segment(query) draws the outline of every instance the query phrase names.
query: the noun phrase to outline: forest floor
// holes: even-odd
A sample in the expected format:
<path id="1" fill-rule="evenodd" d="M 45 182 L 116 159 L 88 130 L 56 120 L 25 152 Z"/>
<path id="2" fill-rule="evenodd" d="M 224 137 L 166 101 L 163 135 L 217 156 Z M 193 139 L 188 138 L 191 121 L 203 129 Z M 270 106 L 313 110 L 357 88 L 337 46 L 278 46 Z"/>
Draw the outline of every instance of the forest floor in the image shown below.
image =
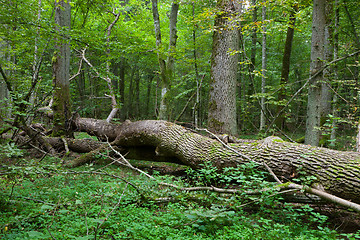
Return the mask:
<path id="1" fill-rule="evenodd" d="M 227 195 L 210 192 L 184 192 L 158 184 L 164 182 L 184 187 L 197 186 L 211 186 L 217 183 L 219 187 L 233 186 L 240 176 L 230 175 L 218 175 L 210 166 L 204 166 L 203 170 L 196 171 L 180 165 L 130 160 L 131 164 L 153 176 L 155 180 L 137 172 L 107 163 L 106 156 L 99 156 L 99 162 L 71 169 L 63 168 L 60 163 L 64 158 L 45 156 L 37 150 L 19 149 L 14 145 L 5 143 L 0 145 L 0 229 L 0 239 L 340 239 L 360 239 L 360 219 L 358 214 L 329 204 L 318 205 L 286 203 L 281 195 L 270 193 L 261 196 Z M 247 190 L 266 181 L 261 174 L 252 170 L 250 178 L 240 175 Z M 223 180 L 229 177 L 229 183 Z M 70 155 L 65 158 L 76 157 Z"/>

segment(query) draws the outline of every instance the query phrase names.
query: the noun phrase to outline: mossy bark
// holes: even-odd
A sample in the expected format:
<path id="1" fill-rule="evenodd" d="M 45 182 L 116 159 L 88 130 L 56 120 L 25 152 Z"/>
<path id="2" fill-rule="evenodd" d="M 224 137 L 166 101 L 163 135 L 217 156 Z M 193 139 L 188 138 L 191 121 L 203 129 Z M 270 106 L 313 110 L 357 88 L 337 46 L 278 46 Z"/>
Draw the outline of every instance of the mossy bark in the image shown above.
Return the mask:
<path id="1" fill-rule="evenodd" d="M 169 120 L 171 111 L 171 95 L 170 97 L 171 83 L 173 78 L 174 70 L 174 63 L 175 59 L 174 56 L 176 51 L 177 33 L 177 27 L 176 29 L 177 22 L 177 18 L 179 9 L 179 5 L 176 1 L 172 3 L 170 14 L 169 35 L 169 39 L 168 56 L 166 60 L 163 53 L 161 52 L 162 44 L 161 36 L 160 19 L 158 11 L 158 0 L 152 0 L 152 8 L 154 24 L 156 43 L 158 50 L 157 54 L 159 63 L 161 84 L 161 100 L 159 110 L 159 119 L 164 120 Z"/>
<path id="2" fill-rule="evenodd" d="M 148 120 L 135 122 L 127 122 L 120 125 L 110 125 L 104 121 L 78 118 L 76 126 L 80 130 L 90 129 L 94 135 L 107 136 L 109 141 L 113 141 L 113 145 L 129 148 L 134 147 L 140 148 L 145 147 L 154 149 L 155 155 L 179 160 L 182 164 L 198 169 L 203 163 L 210 162 L 216 167 L 221 168 L 240 165 L 250 160 L 261 164 L 266 163 L 274 172 L 277 176 L 285 182 L 300 179 L 302 184 L 315 184 L 324 188 L 327 192 L 360 204 L 360 154 L 353 152 L 345 152 L 282 141 L 281 139 L 270 137 L 260 141 L 252 142 L 241 141 L 227 145 L 238 152 L 232 151 L 216 140 L 195 133 L 181 126 L 165 121 Z M 311 176 L 317 178 L 310 183 L 306 180 Z"/>
<path id="3" fill-rule="evenodd" d="M 55 29 L 59 34 L 56 36 L 66 36 L 62 38 L 58 37 L 55 42 L 56 42 L 55 48 L 56 48 L 52 61 L 54 75 L 53 80 L 54 91 L 53 92 L 53 103 L 52 107 L 54 115 L 53 116 L 53 136 L 67 136 L 71 135 L 71 130 L 69 122 L 71 117 L 70 102 L 70 85 L 69 81 L 70 61 L 70 44 L 68 36 L 70 28 L 70 6 L 69 1 L 56 1 L 55 16 Z"/>
<path id="4" fill-rule="evenodd" d="M 213 49 L 211 61 L 211 77 L 209 89 L 209 101 L 208 124 L 208 128 L 214 132 L 219 133 L 225 133 L 234 135 L 237 133 L 236 110 L 236 90 L 238 62 L 238 55 L 236 52 L 239 47 L 239 33 L 235 23 L 230 21 L 230 20 L 236 12 L 233 1 L 225 0 L 216 2 L 219 12 L 216 16 L 214 25 L 215 29 L 213 37 Z"/>
<path id="5" fill-rule="evenodd" d="M 325 35 L 326 17 L 325 10 L 326 0 L 315 0 L 313 9 L 312 32 L 311 56 L 310 71 L 311 79 L 309 83 L 307 110 L 306 126 L 305 139 L 305 143 L 315 146 L 319 146 L 320 134 L 320 127 L 321 105 L 321 93 L 323 78 L 320 74 L 314 77 L 311 77 L 315 74 L 324 66 L 324 55 Z"/>

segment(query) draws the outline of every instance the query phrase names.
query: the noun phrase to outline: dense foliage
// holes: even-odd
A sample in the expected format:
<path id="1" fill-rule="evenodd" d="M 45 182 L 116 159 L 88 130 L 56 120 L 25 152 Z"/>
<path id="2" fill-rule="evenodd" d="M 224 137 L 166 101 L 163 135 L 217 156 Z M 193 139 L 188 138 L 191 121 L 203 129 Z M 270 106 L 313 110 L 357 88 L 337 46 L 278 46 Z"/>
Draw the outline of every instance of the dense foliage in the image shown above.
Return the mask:
<path id="1" fill-rule="evenodd" d="M 180 192 L 174 189 L 161 186 L 144 175 L 139 176 L 127 170 L 116 167 L 101 165 L 95 166 L 89 165 L 71 170 L 62 169 L 57 163 L 57 159 L 47 157 L 40 162 L 19 157 L 24 154 L 21 150 L 10 148 L 14 151 L 3 151 L 12 155 L 16 163 L 11 167 L 3 168 L 0 183 L 1 208 L 0 235 L 2 239 L 172 239 L 242 239 L 335 239 L 346 236 L 350 239 L 356 239 L 360 234 L 340 234 L 328 228 L 327 217 L 318 213 L 308 205 L 295 207 L 282 202 L 276 191 L 267 192 L 260 196 L 249 197 L 245 194 L 235 195 L 226 195 L 207 192 Z M 209 166 L 199 171 L 189 170 L 186 178 L 178 179 L 168 176 L 155 175 L 156 180 L 184 186 L 211 184 L 216 177 L 222 185 L 240 184 L 246 189 L 260 189 L 266 182 L 263 173 L 259 172 L 252 166 L 243 167 L 247 171 L 251 171 L 252 175 L 245 176 L 243 169 L 229 169 L 222 174 L 215 174 L 214 169 Z M 174 200 L 167 202 L 168 196 Z"/>
<path id="2" fill-rule="evenodd" d="M 336 232 L 327 218 L 311 206 L 286 204 L 278 191 L 271 188 L 256 197 L 244 192 L 257 191 L 271 186 L 267 174 L 258 170 L 256 165 L 250 164 L 235 168 L 227 168 L 220 174 L 212 165 L 206 165 L 200 170 L 187 169 L 185 174 L 179 178 L 153 173 L 157 181 L 121 168 L 103 165 L 95 166 L 89 165 L 71 170 L 62 168 L 60 158 L 43 155 L 38 159 L 28 155 L 12 141 L 3 141 L 0 146 L 0 238 L 9 239 L 243 239 L 333 239 L 345 237 L 352 239 L 360 238 L 360 233 L 342 234 Z M 212 40 L 215 16 L 222 13 L 216 9 L 216 1 L 204 0 L 181 0 L 177 26 L 177 50 L 169 52 L 169 13 L 173 0 L 160 0 L 159 5 L 163 44 L 157 47 L 155 37 L 151 1 L 143 0 L 71 0 L 71 30 L 63 29 L 56 31 L 54 17 L 55 1 L 41 0 L 0 0 L 0 65 L 2 72 L 0 78 L 0 134 L 11 133 L 13 137 L 20 132 L 18 123 L 40 122 L 51 129 L 50 121 L 37 110 L 50 104 L 53 90 L 53 64 L 56 59 L 56 39 L 71 40 L 70 85 L 72 110 L 84 117 L 105 119 L 112 109 L 108 84 L 104 79 L 110 78 L 119 109 L 115 121 L 158 118 L 161 93 L 161 83 L 158 54 L 165 59 L 171 54 L 175 60 L 174 76 L 169 96 L 171 105 L 170 120 L 207 126 L 208 102 Z M 230 53 L 239 55 L 237 87 L 237 125 L 244 138 L 259 138 L 274 134 L 301 142 L 304 135 L 306 117 L 307 83 L 309 76 L 312 31 L 311 24 L 312 2 L 307 0 L 299 1 L 243 1 L 243 9 L 234 20 L 241 36 L 239 50 Z M 359 55 L 346 56 L 359 50 L 359 15 L 358 0 L 331 0 L 331 36 L 334 53 L 332 58 L 325 60 L 330 70 L 327 76 L 327 83 L 330 87 L 332 112 L 322 119 L 322 145 L 342 150 L 353 150 L 359 115 Z M 203 191 L 184 192 L 157 184 L 161 181 L 185 187 L 198 186 L 241 187 L 245 194 L 229 195 Z M 288 83 L 281 81 L 282 62 L 286 36 L 292 17 L 296 18 Z M 267 38 L 267 69 L 261 67 L 261 39 L 265 25 Z M 259 131 L 261 98 L 265 99 L 266 129 Z M 285 122 L 283 126 L 277 126 L 274 119 L 283 107 Z M 261 21 L 261 9 L 265 5 L 268 14 L 265 21 Z M 265 92 L 261 88 L 261 79 L 263 70 L 266 74 Z M 5 76 L 11 85 L 4 83 Z M 115 24 L 109 33 L 111 23 Z"/>
<path id="3" fill-rule="evenodd" d="M 159 49 L 156 48 L 151 8 L 151 2 L 145 1 L 72 1 L 71 45 L 71 90 L 73 107 L 83 116 L 105 118 L 111 109 L 110 99 L 106 95 L 108 91 L 107 84 L 101 77 L 107 76 L 111 78 L 120 109 L 117 119 L 141 119 L 157 117 L 161 93 L 158 74 L 157 52 L 165 56 L 169 53 L 167 49 L 169 20 L 167 16 L 170 9 L 171 1 L 161 1 L 159 7 L 163 44 Z M 271 123 L 280 106 L 285 106 L 286 125 L 284 130 L 290 131 L 289 138 L 296 138 L 296 133 L 302 132 L 305 126 L 306 104 L 306 87 L 289 103 L 290 98 L 297 92 L 306 81 L 309 71 L 311 34 L 311 18 L 312 4 L 307 1 L 294 2 L 290 1 L 270 1 L 266 3 L 268 11 L 267 21 L 262 22 L 259 16 L 254 23 L 253 14 L 255 10 L 260 14 L 262 2 L 254 6 L 244 2 L 243 11 L 236 20 L 242 37 L 240 51 L 238 89 L 238 127 L 244 132 L 258 132 L 260 98 L 265 97 L 267 125 Z M 53 3 L 48 1 L 10 1 L 2 1 L 3 6 L 0 17 L 1 25 L 1 65 L 9 77 L 15 90 L 12 94 L 25 95 L 34 80 L 39 79 L 35 92 L 30 100 L 31 106 L 35 107 L 44 106 L 49 102 L 52 74 L 51 64 L 54 53 L 54 18 Z M 178 41 L 175 54 L 175 78 L 172 84 L 171 95 L 172 102 L 171 120 L 194 122 L 194 112 L 198 110 L 199 124 L 206 125 L 208 105 L 207 99 L 213 24 L 213 20 L 216 13 L 215 5 L 208 1 L 182 1 L 180 7 L 177 28 Z M 339 124 L 322 126 L 324 135 L 328 134 L 334 127 L 352 131 L 358 117 L 357 98 L 359 70 L 357 56 L 334 63 L 329 79 L 334 103 L 332 115 L 327 121 Z M 356 1 L 333 3 L 334 13 L 337 8 L 340 16 L 336 27 L 332 21 L 333 33 L 339 57 L 355 52 L 357 48 L 358 30 Z M 293 12 L 296 18 L 290 68 L 290 80 L 284 85 L 279 85 L 286 31 L 289 25 L 289 15 Z M 261 47 L 259 42 L 264 24 L 267 28 L 267 51 L 266 92 L 261 94 Z M 273 126 L 267 126 L 266 135 L 277 133 L 281 135 L 281 131 Z M 110 36 L 107 36 L 107 29 L 119 12 L 119 19 L 112 29 Z M 286 99 L 279 99 L 278 94 L 282 88 L 286 89 Z M 258 42 L 253 46 L 252 41 L 254 30 L 257 34 Z M 94 67 L 91 67 L 82 60 L 82 53 Z M 11 100 L 20 99 L 12 97 L 5 101 L 7 106 L 11 107 Z M 198 100 L 194 96 L 197 87 L 201 87 Z M 6 93 L 1 93 L 1 98 L 6 100 Z M 35 114 L 28 107 L 27 114 Z M 251 58 L 255 48 L 254 63 Z M 110 73 L 105 69 L 110 65 Z M 38 76 L 33 75 L 38 71 Z"/>

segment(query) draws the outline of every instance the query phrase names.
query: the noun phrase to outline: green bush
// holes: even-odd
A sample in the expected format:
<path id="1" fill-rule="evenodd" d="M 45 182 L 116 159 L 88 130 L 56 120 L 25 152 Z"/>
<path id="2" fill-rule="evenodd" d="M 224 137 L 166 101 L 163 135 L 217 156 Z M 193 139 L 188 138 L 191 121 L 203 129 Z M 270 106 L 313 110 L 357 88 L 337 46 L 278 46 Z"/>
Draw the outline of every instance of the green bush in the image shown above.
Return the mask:
<path id="1" fill-rule="evenodd" d="M 0 177 L 0 205 L 0 239 L 7 239 L 196 239 L 335 239 L 341 235 L 326 227 L 326 218 L 307 206 L 296 208 L 288 204 L 283 204 L 276 198 L 271 198 L 268 193 L 253 199 L 248 196 L 223 195 L 207 192 L 184 193 L 180 191 L 159 186 L 144 176 L 135 175 L 115 167 L 106 167 L 107 175 L 91 174 L 83 171 L 100 171 L 89 165 L 76 169 L 78 172 L 69 171 L 49 162 L 40 164 L 34 161 L 32 165 L 8 167 L 5 174 Z M 243 189 L 255 189 L 254 183 L 258 184 L 257 188 L 267 185 L 264 174 L 258 171 L 256 166 L 251 164 L 238 169 L 232 168 L 226 169 L 223 173 L 213 172 L 211 166 L 198 172 L 189 171 L 190 179 L 201 179 L 200 182 L 209 181 L 219 181 L 220 185 L 242 184 Z M 169 196 L 179 200 L 174 203 L 158 204 L 150 199 Z M 156 176 L 160 181 L 175 182 L 179 185 L 190 186 L 188 182 L 184 182 L 172 177 Z M 257 206 L 255 211 L 248 211 L 240 206 L 245 203 Z M 134 187 L 121 180 L 110 175 L 122 176 L 132 183 Z M 240 175 L 247 172 L 251 175 Z M 217 178 L 211 178 L 212 173 Z M 139 191 L 145 196 L 140 196 Z"/>

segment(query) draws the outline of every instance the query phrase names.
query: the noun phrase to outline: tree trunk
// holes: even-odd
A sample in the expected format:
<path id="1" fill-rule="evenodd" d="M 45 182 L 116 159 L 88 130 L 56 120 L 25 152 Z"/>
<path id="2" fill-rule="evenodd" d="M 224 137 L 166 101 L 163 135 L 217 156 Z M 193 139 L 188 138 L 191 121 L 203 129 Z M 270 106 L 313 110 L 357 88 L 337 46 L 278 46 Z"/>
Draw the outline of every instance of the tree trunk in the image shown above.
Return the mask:
<path id="1" fill-rule="evenodd" d="M 323 128 L 324 124 L 329 120 L 329 116 L 332 112 L 332 102 L 333 96 L 331 87 L 332 77 L 332 67 L 323 70 L 323 75 L 324 81 L 322 82 L 321 97 L 321 113 L 320 124 L 322 128 Z M 324 47 L 324 59 L 326 63 L 333 61 L 334 52 L 333 43 L 334 43 L 333 34 L 334 34 L 333 29 L 333 16 L 334 18 L 333 9 L 333 3 L 327 0 L 326 5 L 326 19 Z M 327 142 L 330 138 L 331 130 L 328 129 L 322 129 L 321 136 L 320 144 L 322 145 L 327 144 Z"/>
<path id="2" fill-rule="evenodd" d="M 140 81 L 141 79 L 139 69 L 138 69 L 135 76 L 135 94 L 134 98 L 135 102 L 134 116 L 137 118 L 141 117 L 140 116 Z"/>
<path id="3" fill-rule="evenodd" d="M 69 81 L 70 65 L 70 39 L 69 35 L 71 18 L 70 15 L 70 1 L 56 0 L 55 3 L 55 29 L 57 33 L 57 36 L 65 36 L 61 38 L 59 37 L 56 40 L 56 51 L 53 58 L 53 70 L 54 74 L 53 83 L 54 87 L 53 96 L 53 105 L 52 107 L 54 115 L 53 120 L 54 126 L 53 130 L 54 136 L 67 135 L 71 134 L 69 131 L 69 120 L 71 116 L 70 101 L 70 85 Z"/>
<path id="4" fill-rule="evenodd" d="M 38 41 L 40 29 L 41 12 L 42 10 L 42 0 L 38 0 L 38 7 L 37 22 L 38 26 L 36 30 L 36 35 L 34 41 L 34 56 L 32 69 L 33 73 L 33 76 L 37 76 L 38 75 L 37 71 L 39 70 L 38 67 L 39 59 L 38 52 L 39 48 L 38 44 L 39 45 Z M 33 91 L 30 96 L 29 99 L 30 106 L 34 106 L 35 105 L 36 93 L 37 92 Z M 32 123 L 33 119 L 33 115 L 29 115 L 27 118 L 27 123 L 30 124 Z M 35 79 L 35 77 L 32 78 Z"/>
<path id="5" fill-rule="evenodd" d="M 360 47 L 360 38 L 357 32 L 357 28 L 356 23 L 354 23 L 353 19 L 348 9 L 347 4 L 346 2 L 343 6 L 344 6 L 345 12 L 348 18 L 350 23 L 351 29 L 353 36 L 356 48 L 357 49 L 359 49 Z M 357 84 L 360 84 L 358 83 L 359 77 L 359 64 L 356 64 L 354 68 L 354 72 L 353 74 Z M 355 62 L 359 63 L 359 54 L 356 54 L 355 57 Z"/>
<path id="6" fill-rule="evenodd" d="M 324 77 L 320 74 L 315 77 L 311 79 L 308 93 L 307 114 L 306 124 L 305 143 L 314 146 L 318 146 L 319 142 L 320 132 L 320 125 L 321 103 L 321 83 Z M 326 23 L 325 12 L 325 4 L 326 0 L 314 0 L 313 9 L 312 32 L 311 57 L 310 72 L 311 76 L 320 70 L 324 65 L 323 61 L 324 59 L 324 47 L 325 27 Z"/>
<path id="7" fill-rule="evenodd" d="M 280 89 L 278 97 L 278 101 L 277 112 L 280 112 L 282 108 L 283 104 L 282 105 L 283 102 L 286 98 L 286 85 L 289 82 L 290 64 L 291 55 L 294 32 L 295 23 L 296 19 L 295 14 L 297 10 L 297 5 L 296 7 L 295 5 L 293 10 L 290 14 L 289 21 L 289 26 L 288 26 L 286 38 L 284 50 L 282 62 L 282 68 L 281 72 L 280 85 L 281 89 Z M 281 129 L 283 129 L 285 125 L 285 116 L 284 114 L 280 114 L 278 118 L 275 122 L 276 126 Z"/>
<path id="8" fill-rule="evenodd" d="M 152 114 L 150 112 L 150 101 L 151 97 L 152 83 L 154 77 L 152 73 L 148 73 L 147 76 L 147 88 L 146 99 L 145 112 L 146 116 L 150 117 L 151 119 Z"/>
<path id="9" fill-rule="evenodd" d="M 256 62 L 256 53 L 257 35 L 257 12 L 258 8 L 256 5 L 256 0 L 252 0 L 251 2 L 252 10 L 252 21 L 254 25 L 253 30 L 252 28 L 251 43 L 251 49 L 249 71 L 250 71 L 249 75 L 250 79 L 250 83 L 251 85 L 254 81 L 254 73 Z M 248 94 L 251 95 L 251 93 Z"/>
<path id="10" fill-rule="evenodd" d="M 200 77 L 198 69 L 197 50 L 197 38 L 196 33 L 197 29 L 197 25 L 195 22 L 195 4 L 193 1 L 192 6 L 192 21 L 194 22 L 193 27 L 192 35 L 193 39 L 193 48 L 194 66 L 196 82 L 196 99 L 193 110 L 194 112 L 193 116 L 194 118 L 194 124 L 196 128 L 199 127 L 199 121 L 200 93 Z M 201 124 L 201 120 L 200 118 L 200 122 Z"/>
<path id="11" fill-rule="evenodd" d="M 4 79 L 3 81 L 4 76 L 3 75 L 0 81 L 0 116 L 4 117 L 5 118 L 9 118 L 11 114 L 10 108 L 9 107 L 10 102 L 11 102 L 9 98 L 9 93 L 7 85 L 5 81 Z M 6 55 L 4 52 L 6 51 L 2 50 L 4 51 L 0 51 L 0 59 L 5 62 L 6 62 Z M 7 47 L 7 43 L 3 41 L 0 41 L 0 45 L 1 49 L 6 49 Z M 4 71 L 2 74 L 6 74 Z M 0 66 L 1 68 L 1 63 Z"/>
<path id="12" fill-rule="evenodd" d="M 109 25 L 107 29 L 107 34 L 106 38 L 107 44 L 107 49 L 106 53 L 108 58 L 106 62 L 106 75 L 108 75 L 104 78 L 107 83 L 109 91 L 109 95 L 106 95 L 111 98 L 111 103 L 112 109 L 107 118 L 107 122 L 110 122 L 116 115 L 119 109 L 119 105 L 118 105 L 114 89 L 113 82 L 110 77 L 110 51 L 111 53 L 110 44 L 110 38 L 112 29 L 118 21 L 121 14 L 120 10 L 116 15 L 115 13 L 115 19 Z"/>
<path id="13" fill-rule="evenodd" d="M 135 116 L 134 115 L 133 106 L 134 100 L 133 102 L 134 94 L 134 80 L 137 69 L 137 68 L 138 67 L 134 66 L 131 71 L 131 73 L 129 81 L 129 93 L 128 97 L 127 114 L 127 118 Z"/>
<path id="14" fill-rule="evenodd" d="M 156 41 L 156 45 L 158 49 L 158 58 L 160 70 L 161 84 L 161 99 L 159 111 L 159 119 L 165 120 L 169 120 L 170 116 L 170 99 L 169 92 L 171 88 L 171 82 L 173 77 L 174 67 L 174 56 L 176 48 L 177 34 L 177 27 L 176 29 L 177 22 L 177 18 L 179 7 L 179 5 L 175 0 L 172 4 L 170 15 L 169 34 L 169 40 L 168 57 L 166 61 L 162 56 L 163 54 L 160 49 L 162 44 L 161 36 L 160 19 L 158 11 L 158 0 L 152 0 L 152 8 L 154 24 L 155 33 Z"/>
<path id="15" fill-rule="evenodd" d="M 160 156 L 171 159 L 176 159 L 183 164 L 196 168 L 200 168 L 202 164 L 208 162 L 219 168 L 235 166 L 252 160 L 262 165 L 266 163 L 278 177 L 285 182 L 297 179 L 304 180 L 303 184 L 309 184 L 306 179 L 311 176 L 317 179 L 312 181 L 312 185 L 323 189 L 327 192 L 360 204 L 360 154 L 353 152 L 344 152 L 293 143 L 286 142 L 276 137 L 269 137 L 263 140 L 257 141 L 238 140 L 234 143 L 224 144 L 218 141 L 198 134 L 188 130 L 181 126 L 165 121 L 148 120 L 135 122 L 126 122 L 122 124 L 112 124 L 102 120 L 77 118 L 74 124 L 79 131 L 85 131 L 105 139 L 105 135 L 113 145 L 130 149 L 136 147 L 146 149 L 152 149 L 153 156 Z M 68 166 L 76 166 L 80 164 L 75 161 L 68 164 Z"/>
<path id="16" fill-rule="evenodd" d="M 239 33 L 234 23 L 229 20 L 236 11 L 231 0 L 224 0 L 222 1 L 218 1 L 218 9 L 222 13 L 215 16 L 215 31 L 213 37 L 213 48 L 211 62 L 211 73 L 208 118 L 208 128 L 216 133 L 227 133 L 235 136 L 237 132 L 236 111 L 236 92 L 237 74 L 238 54 L 234 53 L 239 48 Z"/>
<path id="17" fill-rule="evenodd" d="M 339 41 L 339 28 L 338 30 L 339 24 L 339 19 L 340 21 L 339 14 L 339 0 L 335 0 L 334 5 L 334 27 L 333 48 L 333 59 L 338 59 Z M 335 146 L 336 135 L 337 123 L 336 118 L 338 114 L 337 106 L 338 102 L 338 98 L 337 94 L 333 94 L 332 114 L 334 118 L 332 121 L 332 124 L 330 138 L 330 146 L 333 147 Z M 338 69 L 336 65 L 331 68 L 334 74 L 333 78 L 336 82 L 337 81 L 339 77 L 338 76 Z M 339 84 L 336 84 L 338 89 Z"/>
<path id="18" fill-rule="evenodd" d="M 265 4 L 262 8 L 262 20 L 263 24 L 262 29 L 263 33 L 262 34 L 262 67 L 261 71 L 262 75 L 261 82 L 261 91 L 262 95 L 265 94 L 266 77 L 267 59 L 267 54 L 266 49 L 267 51 L 266 32 L 267 30 L 265 20 L 266 22 L 266 8 Z M 262 96 L 260 101 L 260 107 L 261 111 L 260 116 L 260 126 L 259 128 L 261 132 L 265 127 L 266 120 L 265 117 L 265 98 L 266 97 Z"/>
<path id="19" fill-rule="evenodd" d="M 120 118 L 123 119 L 125 118 L 125 114 L 124 107 L 126 105 L 125 102 L 125 70 L 126 60 L 125 58 L 121 58 L 119 66 L 119 92 L 120 98 L 119 96 L 120 102 L 120 103 L 122 110 L 120 113 Z"/>
<path id="20" fill-rule="evenodd" d="M 10 112 L 8 108 L 8 91 L 6 85 L 6 83 L 0 80 L 0 115 L 6 117 L 4 118 L 8 118 L 10 116 Z"/>

